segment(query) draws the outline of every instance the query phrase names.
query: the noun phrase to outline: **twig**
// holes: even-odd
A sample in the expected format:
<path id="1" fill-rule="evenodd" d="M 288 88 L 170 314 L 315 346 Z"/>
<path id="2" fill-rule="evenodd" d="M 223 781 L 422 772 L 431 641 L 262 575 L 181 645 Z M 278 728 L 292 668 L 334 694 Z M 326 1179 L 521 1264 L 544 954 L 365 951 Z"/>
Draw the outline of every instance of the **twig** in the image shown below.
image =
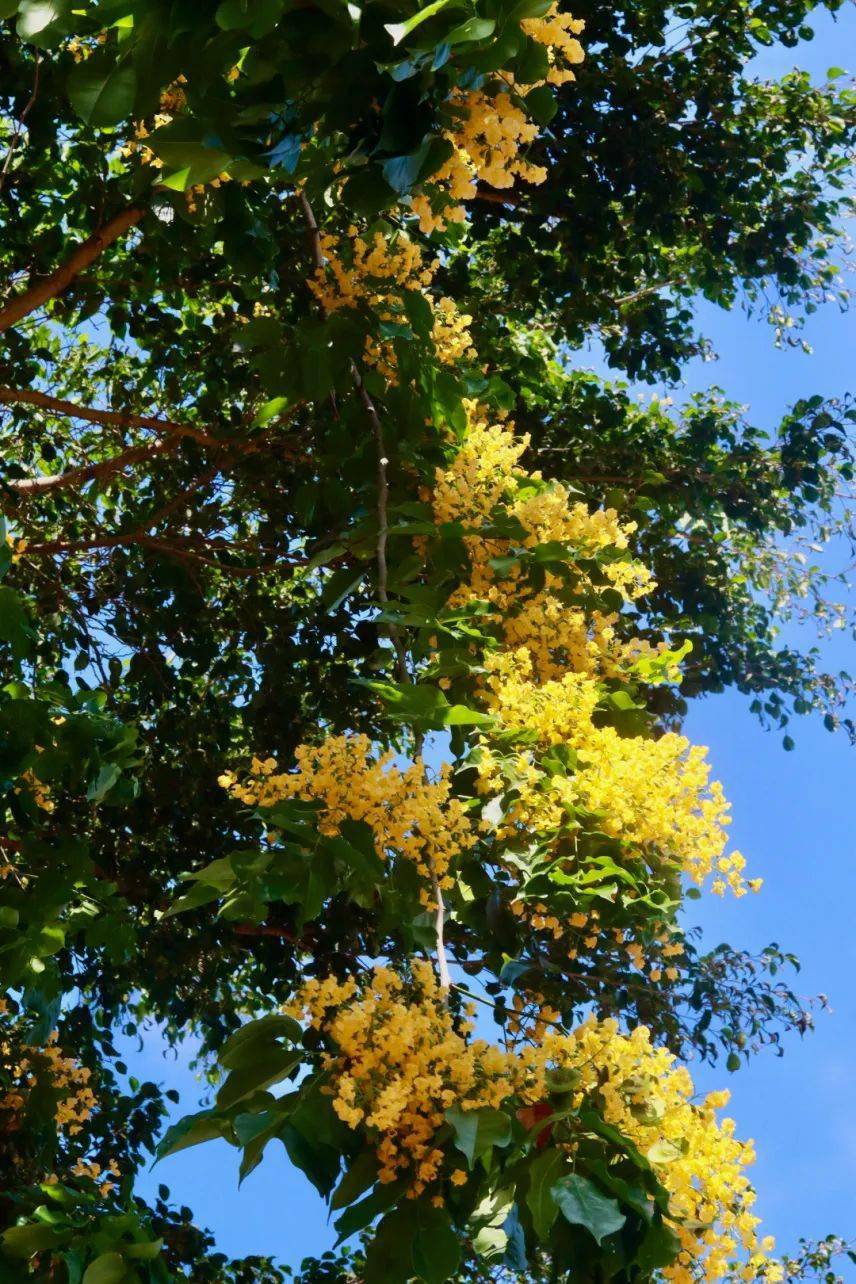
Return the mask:
<path id="1" fill-rule="evenodd" d="M 371 425 L 377 453 L 377 495 L 378 529 L 376 548 L 378 597 L 384 608 L 388 603 L 388 564 L 387 559 L 389 482 L 384 427 L 376 406 L 366 387 L 357 363 L 352 360 L 350 366 L 352 381 Z M 448 991 L 451 985 L 444 935 L 445 925 L 445 905 L 434 862 L 429 858 L 429 867 L 433 892 L 436 904 L 435 925 L 437 958 L 441 989 Z M 316 268 L 324 268 L 324 258 L 317 221 L 305 192 L 301 189 L 298 196 L 311 241 Z M 389 624 L 388 631 L 395 650 L 398 675 L 401 683 L 413 683 L 408 667 L 406 646 L 397 625 Z M 414 756 L 418 761 L 422 759 L 422 736 L 417 731 L 414 738 Z"/>
<path id="2" fill-rule="evenodd" d="M 668 288 L 681 284 L 683 279 L 679 277 L 667 280 L 641 288 L 634 292 L 610 301 L 613 307 L 619 308 L 636 301 L 642 298 Z"/>
<path id="3" fill-rule="evenodd" d="M 17 121 L 12 137 L 9 144 L 3 166 L 0 172 L 0 193 L 4 187 L 15 151 L 20 140 L 26 120 L 37 99 L 39 87 L 41 64 L 41 56 L 38 48 L 35 52 L 34 79 L 31 94 Z"/>

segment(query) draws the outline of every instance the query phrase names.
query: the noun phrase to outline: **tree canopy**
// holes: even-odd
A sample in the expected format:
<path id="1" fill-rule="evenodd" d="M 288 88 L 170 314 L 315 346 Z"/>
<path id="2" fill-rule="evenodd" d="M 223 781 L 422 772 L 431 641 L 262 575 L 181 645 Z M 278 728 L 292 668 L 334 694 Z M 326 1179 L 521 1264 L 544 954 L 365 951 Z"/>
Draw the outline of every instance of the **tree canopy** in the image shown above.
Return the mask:
<path id="1" fill-rule="evenodd" d="M 709 947 L 687 923 L 693 897 L 759 892 L 748 861 L 727 847 L 728 806 L 702 751 L 680 733 L 689 699 L 736 686 L 791 745 L 794 716 L 810 713 L 851 734 L 850 679 L 779 636 L 791 619 L 851 629 L 825 548 L 851 540 L 854 408 L 807 393 L 769 434 L 716 387 L 681 406 L 633 400 L 627 381 L 671 381 L 706 343 L 693 318 L 696 297 L 765 315 L 779 344 L 798 343 L 801 317 L 849 301 L 841 266 L 855 95 L 836 68 L 822 87 L 800 72 L 763 82 L 747 66 L 758 47 L 808 38 L 811 3 L 557 5 L 548 0 L 254 0 L 0 0 L 0 459 L 4 541 L 0 550 L 0 786 L 5 811 L 0 866 L 0 1278 L 91 1284 L 266 1284 L 286 1277 L 276 1262 L 226 1260 L 164 1185 L 152 1206 L 133 1193 L 141 1165 L 219 1136 L 240 1150 L 235 1179 L 252 1173 L 274 1142 L 330 1203 L 341 1242 L 363 1233 L 364 1250 L 304 1265 L 302 1280 L 452 1279 L 775 1280 L 827 1269 L 836 1239 L 780 1263 L 752 1213 L 751 1152 L 721 1116 L 726 1092 L 697 1102 L 685 1061 L 698 1056 L 730 1071 L 813 1020 L 782 976 L 790 951 Z M 170 1093 L 133 1078 L 119 1046 L 155 1021 L 173 1043 L 197 1036 L 214 1102 L 165 1128 Z M 616 377 L 595 377 L 574 354 L 594 338 Z"/>

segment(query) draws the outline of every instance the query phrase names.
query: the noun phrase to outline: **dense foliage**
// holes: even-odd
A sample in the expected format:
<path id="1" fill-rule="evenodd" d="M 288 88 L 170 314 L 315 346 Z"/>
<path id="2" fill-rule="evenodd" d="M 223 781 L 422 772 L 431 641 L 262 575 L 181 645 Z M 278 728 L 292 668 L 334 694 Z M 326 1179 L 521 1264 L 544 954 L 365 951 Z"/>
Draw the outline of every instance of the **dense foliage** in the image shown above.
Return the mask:
<path id="1" fill-rule="evenodd" d="M 761 886 L 727 842 L 728 805 L 704 757 L 679 731 L 688 698 L 736 685 L 775 726 L 812 710 L 846 730 L 849 681 L 778 635 L 793 618 L 849 629 L 824 547 L 850 540 L 853 408 L 807 395 L 768 436 L 715 389 L 678 410 L 575 368 L 572 351 L 596 336 L 614 369 L 636 379 L 672 378 L 704 342 L 691 319 L 694 296 L 764 311 L 784 344 L 817 305 L 848 301 L 838 276 L 855 97 L 837 74 L 819 88 L 798 72 L 772 84 L 753 80 L 745 67 L 757 45 L 805 39 L 808 4 L 630 4 L 565 12 L 547 0 L 324 3 L 0 0 L 0 334 L 3 543 L 0 552 L 0 776 L 5 825 L 0 843 L 0 1278 L 92 1284 L 269 1284 L 286 1270 L 257 1257 L 228 1263 L 164 1187 L 151 1207 L 134 1195 L 134 1176 L 150 1158 L 225 1136 L 248 1175 L 277 1141 L 333 1208 L 341 1240 L 365 1232 L 365 1252 L 303 1265 L 301 1279 L 712 1279 L 775 1280 L 827 1269 L 838 1240 L 781 1263 L 752 1213 L 751 1150 L 721 1113 L 727 1092 L 698 1100 L 684 1062 L 698 1056 L 728 1069 L 813 1019 L 779 975 L 790 953 L 705 947 L 681 911 L 702 890 L 741 897 Z M 156 1020 L 175 1044 L 193 1033 L 217 1091 L 213 1105 L 164 1129 L 168 1103 L 124 1065 L 117 1045 Z"/>

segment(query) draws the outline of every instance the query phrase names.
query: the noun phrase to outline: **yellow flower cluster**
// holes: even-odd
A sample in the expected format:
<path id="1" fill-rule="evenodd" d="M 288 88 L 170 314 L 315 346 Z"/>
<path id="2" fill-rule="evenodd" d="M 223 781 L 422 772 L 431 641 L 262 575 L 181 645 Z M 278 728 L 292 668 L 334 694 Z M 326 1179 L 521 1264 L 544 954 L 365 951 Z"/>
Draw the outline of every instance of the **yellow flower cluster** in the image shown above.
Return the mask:
<path id="1" fill-rule="evenodd" d="M 400 856 L 413 862 L 420 876 L 427 881 L 436 878 L 441 891 L 453 885 L 447 870 L 454 858 L 474 844 L 476 836 L 459 801 L 451 796 L 450 767 L 444 766 L 434 780 L 428 777 L 422 760 L 402 769 L 395 764 L 392 752 L 375 757 L 370 740 L 364 735 L 330 736 L 317 746 L 303 745 L 295 751 L 296 771 L 278 772 L 276 760 L 253 760 L 249 775 L 238 781 L 231 772 L 220 776 L 220 783 L 248 806 L 270 807 L 289 797 L 323 804 L 318 823 L 323 834 L 337 834 L 344 819 L 365 822 L 373 832 L 376 851 L 381 858 Z M 425 888 L 421 896 L 426 907 L 434 902 Z"/>
<path id="2" fill-rule="evenodd" d="M 590 510 L 586 504 L 571 501 L 566 487 L 557 482 L 546 485 L 538 472 L 526 474 L 518 465 L 529 439 L 515 436 L 512 424 L 490 423 L 478 403 L 469 402 L 467 436 L 447 469 L 438 469 L 431 499 L 436 522 L 461 522 L 469 530 L 487 522 L 499 506 L 524 529 L 518 545 L 528 549 L 554 542 L 571 546 L 580 558 L 591 558 L 607 549 L 620 555 L 603 567 L 610 586 L 630 602 L 654 587 L 647 570 L 627 554 L 635 524 L 621 522 L 614 510 Z M 499 573 L 491 563 L 510 551 L 511 541 L 470 534 L 464 537 L 472 567 L 469 580 L 449 599 L 453 608 L 478 598 L 492 604 L 507 646 L 529 648 L 539 679 L 560 678 L 568 668 L 583 672 L 598 671 L 610 676 L 634 665 L 641 656 L 657 655 L 658 650 L 643 642 L 623 643 L 616 637 L 616 616 L 594 611 L 588 618 L 581 610 L 569 607 L 560 595 L 564 582 L 553 572 L 546 573 L 542 587 L 534 588 L 520 562 Z M 579 570 L 578 583 L 584 586 L 588 578 Z"/>
<path id="3" fill-rule="evenodd" d="M 484 690 L 485 704 L 506 728 L 524 729 L 546 747 L 562 743 L 575 751 L 577 766 L 572 775 L 550 775 L 538 765 L 537 755 L 526 749 L 515 754 L 511 764 L 515 795 L 496 834 L 501 839 L 523 832 L 548 833 L 557 829 L 576 808 L 597 816 L 597 829 L 625 843 L 631 856 L 646 859 L 655 869 L 662 860 L 700 883 L 714 870 L 720 874 L 712 889 L 719 894 L 728 886 L 739 897 L 748 889 L 742 875 L 746 860 L 737 852 L 724 856 L 729 807 L 719 782 L 711 780 L 705 749 L 670 731 L 657 739 L 620 735 L 613 727 L 596 725 L 592 718 L 603 690 L 591 676 L 570 672 L 559 679 L 535 682 L 530 652 L 524 648 L 487 657 Z M 487 735 L 482 737 L 478 760 L 479 790 L 484 796 L 507 789 L 505 766 Z"/>
<path id="4" fill-rule="evenodd" d="M 536 86 L 517 84 L 510 72 L 499 72 L 503 87 L 494 92 L 457 90 L 448 105 L 452 120 L 443 134 L 453 148 L 451 156 L 426 185 L 426 189 L 413 197 L 410 204 L 424 234 L 446 227 L 449 222 L 461 222 L 466 218 L 463 203 L 476 197 L 478 182 L 497 189 L 511 188 L 517 179 L 535 185 L 545 182 L 547 170 L 525 158 L 524 149 L 538 138 L 539 127 L 530 117 L 520 97 Z M 583 49 L 576 37 L 583 31 L 584 23 L 560 12 L 556 2 L 543 17 L 522 20 L 521 27 L 530 38 L 547 47 L 549 67 L 545 81 L 557 86 L 574 79 L 573 67 L 584 59 Z"/>
<path id="5" fill-rule="evenodd" d="M 728 1092 L 711 1093 L 698 1105 L 693 1102 L 695 1089 L 689 1072 L 666 1049 L 653 1047 L 645 1026 L 623 1035 L 614 1020 L 596 1022 L 592 1017 L 569 1035 L 550 1028 L 537 1048 L 525 1048 L 518 1055 L 528 1071 L 523 1092 L 531 1103 L 544 1100 L 539 1075 L 548 1065 L 576 1071 L 580 1078 L 574 1090 L 575 1106 L 593 1100 L 606 1122 L 613 1125 L 648 1157 L 669 1196 L 670 1214 L 682 1247 L 678 1261 L 662 1271 L 664 1278 L 679 1284 L 688 1284 L 700 1278 L 715 1282 L 728 1274 L 738 1253 L 750 1255 L 737 1274 L 748 1281 L 762 1277 L 771 1282 L 781 1278 L 776 1266 L 765 1258 L 773 1241 L 758 1242 L 759 1219 L 752 1211 L 756 1195 L 744 1171 L 754 1160 L 753 1145 L 736 1140 L 733 1120 L 717 1118 L 717 1110 L 728 1103 Z"/>
<path id="6" fill-rule="evenodd" d="M 389 239 L 377 231 L 370 241 L 358 234 L 352 225 L 342 239 L 326 232 L 320 239 L 325 262 L 308 282 L 310 289 L 325 312 L 330 313 L 367 304 L 382 321 L 401 320 L 398 298 L 403 290 L 420 291 L 431 305 L 434 313 L 432 336 L 439 362 L 454 365 L 475 356 L 469 328 L 473 318 L 459 312 L 455 300 L 444 296 L 435 301 L 428 292 L 439 265 L 438 259 L 426 264 L 419 246 L 403 234 Z M 396 380 L 395 361 L 391 344 L 369 338 L 366 345 L 365 360 L 392 382 Z"/>
<path id="7" fill-rule="evenodd" d="M 752 1145 L 736 1140 L 732 1120 L 718 1120 L 716 1110 L 727 1102 L 728 1093 L 711 1094 L 696 1106 L 692 1078 L 667 1050 L 653 1047 L 644 1026 L 623 1035 L 615 1021 L 587 1021 L 570 1034 L 558 1029 L 548 1009 L 540 1011 L 536 1041 L 511 1052 L 471 1036 L 470 1024 L 452 1016 L 429 963 L 415 960 L 410 985 L 385 966 L 376 968 L 361 988 L 355 980 L 309 980 L 285 1010 L 310 1024 L 324 1036 L 323 1068 L 335 1112 L 351 1129 L 362 1129 L 378 1155 L 381 1183 L 406 1178 L 411 1198 L 444 1180 L 463 1181 L 460 1160 L 437 1139 L 447 1109 L 519 1108 L 525 1120 L 528 1107 L 545 1105 L 550 1093 L 548 1072 L 557 1069 L 574 1072 L 573 1107 L 593 1107 L 646 1154 L 666 1191 L 681 1244 L 681 1258 L 663 1274 L 678 1284 L 723 1278 L 737 1252 L 750 1253 L 749 1280 L 765 1272 L 766 1259 L 757 1239 L 753 1190 L 744 1172 L 754 1159 Z M 558 1131 L 553 1140 L 573 1154 L 577 1143 L 572 1129 Z M 771 1266 L 765 1278 L 777 1279 Z"/>
<path id="8" fill-rule="evenodd" d="M 546 77 L 547 83 L 558 86 L 574 80 L 573 66 L 578 65 L 584 61 L 584 51 L 577 37 L 584 31 L 584 22 L 559 11 L 558 3 L 554 3 L 544 16 L 521 20 L 521 29 L 534 40 L 547 48 L 550 67 Z"/>
<path id="9" fill-rule="evenodd" d="M 55 804 L 51 796 L 50 786 L 38 779 L 34 771 L 30 769 L 21 774 L 21 785 L 16 787 L 16 793 L 27 791 L 37 807 L 47 813 L 52 813 L 55 809 Z"/>
<path id="10" fill-rule="evenodd" d="M 449 222 L 462 222 L 466 216 L 464 206 L 451 203 L 473 200 L 479 181 L 498 189 L 511 188 L 517 177 L 534 185 L 542 184 L 548 175 L 546 169 L 527 160 L 521 151 L 538 137 L 538 127 L 507 91 L 490 95 L 480 91 L 458 90 L 448 105 L 454 119 L 444 134 L 453 149 L 451 156 L 430 180 L 429 190 L 412 196 L 411 206 L 423 233 L 445 228 Z"/>
<path id="11" fill-rule="evenodd" d="M 96 1099 L 90 1085 L 91 1072 L 63 1054 L 57 1044 L 57 1036 L 54 1032 L 43 1046 L 36 1048 L 24 1047 L 11 1071 L 18 1084 L 16 1089 L 0 1097 L 0 1112 L 20 1113 L 25 1104 L 27 1094 L 45 1079 L 55 1091 L 63 1093 L 56 1106 L 55 1121 L 59 1129 L 73 1135 L 80 1133 L 96 1104 Z M 10 1055 L 9 1045 L 5 1044 L 0 1046 L 4 1058 Z"/>
<path id="12" fill-rule="evenodd" d="M 630 604 L 652 586 L 647 570 L 629 556 L 629 541 L 635 528 L 611 510 L 590 511 L 558 483 L 545 484 L 538 473 L 525 473 L 519 463 L 528 439 L 516 439 L 509 423 L 490 423 L 477 403 L 468 404 L 468 432 L 448 467 L 437 471 L 431 502 L 436 522 L 462 522 L 471 569 L 468 579 L 448 600 L 452 608 L 477 598 L 492 605 L 505 649 L 486 656 L 478 693 L 505 729 L 524 730 L 537 747 L 501 755 L 492 748 L 490 732 L 481 737 L 478 767 L 480 793 L 494 796 L 512 789 L 512 800 L 496 831 L 500 841 L 526 833 L 548 834 L 567 824 L 568 816 L 581 811 L 595 815 L 598 829 L 626 845 L 632 857 L 686 873 L 699 883 L 715 870 L 714 892 L 722 893 L 728 885 L 738 896 L 758 884 L 743 881 L 744 857 L 724 854 L 729 810 L 719 782 L 711 782 L 705 751 L 672 732 L 656 738 L 620 735 L 614 727 L 598 725 L 597 713 L 609 692 L 603 680 L 632 673 L 641 663 L 661 659 L 664 679 L 675 681 L 680 672 L 665 647 L 622 641 L 616 633 L 617 616 L 583 610 L 567 602 L 567 581 L 548 570 L 536 588 L 521 561 L 496 562 L 515 547 L 512 541 L 480 536 L 477 528 L 502 513 L 518 522 L 523 532 L 516 544 L 529 549 L 553 543 L 572 550 L 577 560 L 601 556 L 606 581 Z M 561 744 L 574 751 L 576 765 L 571 775 L 553 774 L 540 767 L 538 750 Z M 589 583 L 582 570 L 575 571 L 576 589 Z"/>
<path id="13" fill-rule="evenodd" d="M 106 1173 L 100 1164 L 92 1160 L 78 1159 L 70 1171 L 73 1176 L 98 1183 L 100 1194 L 105 1197 L 111 1194 L 116 1188 L 116 1183 L 108 1177 L 107 1173 L 116 1178 L 121 1177 L 121 1171 L 116 1160 L 111 1158 Z"/>
<path id="14" fill-rule="evenodd" d="M 465 1110 L 500 1106 L 513 1089 L 508 1078 L 509 1060 L 502 1050 L 482 1040 L 467 1042 L 468 1024 L 454 1021 L 429 963 L 417 960 L 412 963 L 413 985 L 407 986 L 391 969 L 377 967 L 362 994 L 352 979 L 340 984 L 333 979 L 308 981 L 287 1009 L 291 1015 L 308 1020 L 326 1035 L 332 1047 L 324 1059 L 336 1114 L 353 1129 L 363 1127 L 374 1142 L 380 1167 L 380 1182 L 389 1183 L 400 1177 L 409 1177 L 409 1196 L 416 1197 L 441 1176 L 453 1176 L 446 1153 L 435 1139 L 447 1109 L 455 1105 Z"/>

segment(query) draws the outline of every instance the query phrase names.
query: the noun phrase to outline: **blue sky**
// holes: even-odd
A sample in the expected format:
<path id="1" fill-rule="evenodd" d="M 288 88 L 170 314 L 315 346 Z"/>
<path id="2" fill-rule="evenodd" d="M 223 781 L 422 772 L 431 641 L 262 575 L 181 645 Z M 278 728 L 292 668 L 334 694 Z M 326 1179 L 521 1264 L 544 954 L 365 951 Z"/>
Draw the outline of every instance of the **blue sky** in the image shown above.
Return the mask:
<path id="1" fill-rule="evenodd" d="M 856 1238 L 856 1094 L 853 1089 L 856 1052 L 856 936 L 852 922 L 856 901 L 856 750 L 812 720 L 801 720 L 794 731 L 796 749 L 786 754 L 779 734 L 763 732 L 740 695 L 728 693 L 695 703 L 686 730 L 694 741 L 709 745 L 714 768 L 733 804 L 732 842 L 746 854 L 751 875 L 765 877 L 762 894 L 733 902 L 709 896 L 692 906 L 687 921 L 700 923 L 711 946 L 721 940 L 756 949 L 774 940 L 801 956 L 804 967 L 795 987 L 802 994 L 828 993 L 833 1011 L 818 1016 L 816 1032 L 802 1041 L 793 1036 L 781 1060 L 768 1053 L 737 1074 L 695 1069 L 701 1087 L 729 1086 L 740 1135 L 754 1137 L 759 1152 L 754 1178 L 766 1227 L 786 1249 L 801 1235 L 818 1237 L 832 1230 Z M 291 1264 L 332 1245 L 322 1203 L 305 1179 L 288 1166 L 281 1148 L 270 1148 L 264 1163 L 237 1192 L 237 1154 L 217 1142 L 170 1158 L 141 1182 L 141 1193 L 151 1193 L 160 1180 L 217 1235 L 219 1248 L 231 1254 L 269 1253 Z M 799 395 L 844 395 L 856 366 L 856 322 L 831 305 L 812 318 L 806 334 L 814 354 L 775 351 L 767 325 L 701 305 L 698 319 L 720 355 L 716 364 L 696 362 L 686 371 L 686 392 L 716 384 L 750 407 L 753 421 L 770 428 Z M 816 21 L 817 39 L 799 49 L 767 52 L 758 60 L 759 74 L 779 74 L 797 63 L 820 77 L 856 47 L 856 20 Z M 181 1113 L 194 1109 L 201 1091 L 184 1057 L 165 1059 L 156 1038 L 134 1060 L 134 1070 L 182 1092 Z M 845 635 L 827 650 L 830 665 L 853 668 L 853 643 Z M 599 366 L 595 355 L 582 356 L 575 364 Z"/>

